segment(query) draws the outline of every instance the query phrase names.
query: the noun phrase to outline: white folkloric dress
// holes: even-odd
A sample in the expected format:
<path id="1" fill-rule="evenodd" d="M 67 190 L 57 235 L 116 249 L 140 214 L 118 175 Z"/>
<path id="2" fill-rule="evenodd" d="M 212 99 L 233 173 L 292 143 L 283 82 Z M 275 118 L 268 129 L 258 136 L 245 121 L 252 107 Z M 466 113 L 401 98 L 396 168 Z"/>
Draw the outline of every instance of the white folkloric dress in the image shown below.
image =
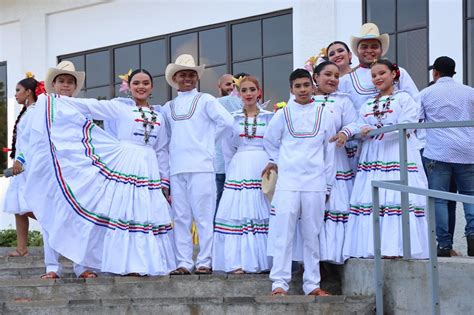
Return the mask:
<path id="1" fill-rule="evenodd" d="M 92 99 L 79 99 L 49 94 L 38 99 L 36 113 L 31 136 L 34 155 L 27 181 L 28 201 L 43 229 L 48 232 L 50 245 L 54 250 L 78 264 L 117 274 L 138 273 L 144 275 L 166 275 L 176 267 L 170 231 L 172 227 L 168 204 L 162 193 L 161 187 L 168 184 L 168 137 L 164 120 L 160 113 L 155 113 L 156 121 L 152 119 L 153 115 L 149 108 L 142 108 L 143 114 L 131 99 L 120 98 L 109 101 L 99 101 Z M 86 117 L 102 120 L 115 120 L 117 128 L 116 138 L 103 131 Z M 145 134 L 149 131 L 149 142 L 145 143 Z M 144 127 L 144 121 L 149 121 L 148 127 Z"/>
<path id="2" fill-rule="evenodd" d="M 344 250 L 344 257 L 374 257 L 373 243 L 372 203 L 371 184 L 372 180 L 400 180 L 399 145 L 398 132 L 392 132 L 362 141 L 359 164 L 350 201 L 350 211 Z M 407 92 L 399 91 L 390 96 L 381 97 L 377 108 L 381 113 L 377 119 L 374 100 L 372 98 L 361 107 L 358 122 L 359 127 L 364 125 L 375 126 L 380 123 L 384 126 L 402 123 L 418 122 L 419 106 Z M 403 251 L 400 193 L 392 190 L 380 189 L 381 253 L 385 256 L 403 256 Z M 409 194 L 411 249 L 413 258 L 428 258 L 427 228 L 425 214 L 425 198 L 419 195 Z M 410 132 L 410 136 L 407 140 L 408 152 L 408 182 L 411 187 L 427 188 L 427 181 L 421 162 L 421 158 L 413 132 Z M 344 128 L 345 133 L 357 133 L 356 129 Z M 388 98 L 390 98 L 390 106 L 386 107 Z"/>
<path id="3" fill-rule="evenodd" d="M 270 211 L 270 204 L 262 193 L 261 186 L 261 173 L 269 161 L 269 157 L 263 146 L 263 136 L 273 113 L 261 109 L 257 119 L 257 125 L 255 137 L 251 138 L 246 137 L 244 129 L 245 117 L 242 111 L 234 112 L 234 124 L 232 135 L 228 135 L 223 141 L 223 150 L 226 167 L 226 180 L 222 197 L 216 214 L 214 226 L 213 263 L 213 269 L 228 272 L 241 269 L 247 272 L 260 272 L 270 269 L 267 254 L 267 240 Z M 253 118 L 248 118 L 248 134 L 252 135 Z"/>
<path id="4" fill-rule="evenodd" d="M 16 147 L 15 160 L 23 164 L 23 172 L 11 178 L 5 195 L 4 204 L 4 212 L 14 214 L 18 214 L 22 215 L 31 211 L 25 198 L 25 185 L 29 166 L 26 161 L 29 160 L 29 138 L 30 134 L 32 117 L 35 112 L 35 103 L 29 106 L 20 119 L 17 125 L 17 134 L 15 146 Z"/>
<path id="5" fill-rule="evenodd" d="M 347 93 L 352 101 L 357 112 L 359 112 L 360 108 L 369 100 L 377 95 L 378 91 L 372 82 L 371 71 L 368 67 L 359 66 L 349 73 L 341 77 L 340 80 L 338 90 L 343 93 Z M 394 86 L 395 90 L 400 90 L 406 92 L 416 99 L 419 92 L 414 82 L 406 70 L 400 67 L 400 78 Z M 351 140 L 346 143 L 346 151 L 354 171 L 356 172 L 360 153 L 358 149 L 361 143 L 357 140 Z"/>
<path id="6" fill-rule="evenodd" d="M 339 264 L 344 263 L 344 257 L 342 252 L 346 233 L 346 229 L 349 213 L 349 201 L 352 190 L 353 180 L 355 175 L 350 164 L 344 147 L 335 149 L 335 157 L 336 179 L 332 188 L 329 200 L 326 204 L 325 221 L 319 236 L 321 261 L 326 261 Z M 325 108 L 332 113 L 337 133 L 341 128 L 357 121 L 358 116 L 353 104 L 347 95 L 342 93 L 334 93 L 328 96 L 320 95 L 314 97 L 315 102 L 320 106 L 324 104 Z"/>

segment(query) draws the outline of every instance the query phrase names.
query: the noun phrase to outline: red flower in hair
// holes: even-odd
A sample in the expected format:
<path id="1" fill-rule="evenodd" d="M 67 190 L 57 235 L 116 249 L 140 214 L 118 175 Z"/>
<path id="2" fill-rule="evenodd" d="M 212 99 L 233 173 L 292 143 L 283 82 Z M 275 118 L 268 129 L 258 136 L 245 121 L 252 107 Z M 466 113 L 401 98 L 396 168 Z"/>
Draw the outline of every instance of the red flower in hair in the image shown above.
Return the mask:
<path id="1" fill-rule="evenodd" d="M 12 150 L 6 147 L 4 147 L 3 149 L 2 147 L 2 152 L 5 153 L 9 152 L 10 151 Z"/>
<path id="2" fill-rule="evenodd" d="M 401 77 L 400 76 L 400 70 L 399 66 L 395 63 L 393 65 L 394 69 L 396 72 L 397 78 Z"/>
<path id="3" fill-rule="evenodd" d="M 44 85 L 44 81 L 38 81 L 35 91 L 36 96 L 38 96 L 42 94 L 45 94 L 46 92 Z"/>

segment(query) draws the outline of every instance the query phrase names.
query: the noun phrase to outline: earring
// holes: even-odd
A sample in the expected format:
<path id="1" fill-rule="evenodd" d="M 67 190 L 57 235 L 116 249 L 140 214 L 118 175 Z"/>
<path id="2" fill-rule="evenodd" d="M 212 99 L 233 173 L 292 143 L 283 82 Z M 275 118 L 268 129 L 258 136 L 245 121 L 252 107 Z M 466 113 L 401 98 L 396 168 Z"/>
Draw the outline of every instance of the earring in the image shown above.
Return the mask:
<path id="1" fill-rule="evenodd" d="M 28 104 L 28 98 L 26 98 L 25 101 L 24 105 L 27 106 Z"/>

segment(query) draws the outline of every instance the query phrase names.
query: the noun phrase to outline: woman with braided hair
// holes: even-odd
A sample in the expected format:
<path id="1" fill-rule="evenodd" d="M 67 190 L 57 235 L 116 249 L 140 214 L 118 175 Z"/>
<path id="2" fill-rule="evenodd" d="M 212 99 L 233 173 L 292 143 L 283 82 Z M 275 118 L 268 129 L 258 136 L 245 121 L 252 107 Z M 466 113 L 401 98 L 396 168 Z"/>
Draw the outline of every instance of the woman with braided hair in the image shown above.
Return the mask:
<path id="1" fill-rule="evenodd" d="M 13 167 L 13 177 L 10 182 L 5 198 L 4 209 L 5 212 L 15 214 L 17 237 L 17 246 L 15 250 L 7 255 L 13 257 L 28 256 L 27 242 L 29 223 L 28 217 L 34 217 L 26 202 L 25 195 L 25 186 L 27 170 L 25 163 L 25 157 L 28 153 L 28 146 L 31 117 L 34 113 L 35 103 L 39 94 L 44 93 L 43 83 L 37 81 L 31 73 L 27 73 L 27 78 L 19 81 L 16 87 L 16 92 L 15 97 L 18 103 L 23 106 L 15 122 L 13 133 L 10 157 L 14 160 Z"/>

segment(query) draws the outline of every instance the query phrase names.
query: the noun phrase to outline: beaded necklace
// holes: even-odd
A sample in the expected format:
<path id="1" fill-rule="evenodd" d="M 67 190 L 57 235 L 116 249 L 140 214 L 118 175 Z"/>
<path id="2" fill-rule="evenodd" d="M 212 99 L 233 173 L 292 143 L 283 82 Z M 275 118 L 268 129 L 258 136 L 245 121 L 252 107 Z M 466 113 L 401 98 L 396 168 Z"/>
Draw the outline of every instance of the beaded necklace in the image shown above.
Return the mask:
<path id="1" fill-rule="evenodd" d="M 383 109 L 379 110 L 379 103 L 381 96 L 379 93 L 375 98 L 373 108 L 372 107 L 374 117 L 377 119 L 376 127 L 380 129 L 383 125 L 382 120 L 384 117 L 386 113 L 390 108 L 391 98 L 392 100 L 392 94 L 389 94 L 385 103 L 382 104 L 382 108 Z"/>
<path id="2" fill-rule="evenodd" d="M 140 112 L 143 123 L 144 131 L 144 138 L 145 144 L 148 144 L 150 136 L 151 133 L 154 128 L 157 118 L 157 114 L 154 112 L 153 107 L 150 106 L 151 121 L 146 117 L 144 110 L 143 112 L 142 106 L 138 106 L 138 111 Z"/>
<path id="3" fill-rule="evenodd" d="M 253 120 L 252 127 L 252 134 L 249 134 L 248 129 L 248 114 L 246 109 L 244 108 L 243 110 L 245 119 L 244 120 L 244 136 L 249 139 L 253 139 L 256 135 L 257 127 L 257 117 L 260 111 L 258 108 Z"/>
<path id="4" fill-rule="evenodd" d="M 327 101 L 328 101 L 329 96 L 330 95 L 326 93 L 325 95 L 324 93 L 324 99 L 322 104 L 321 105 L 323 108 L 325 106 Z"/>

